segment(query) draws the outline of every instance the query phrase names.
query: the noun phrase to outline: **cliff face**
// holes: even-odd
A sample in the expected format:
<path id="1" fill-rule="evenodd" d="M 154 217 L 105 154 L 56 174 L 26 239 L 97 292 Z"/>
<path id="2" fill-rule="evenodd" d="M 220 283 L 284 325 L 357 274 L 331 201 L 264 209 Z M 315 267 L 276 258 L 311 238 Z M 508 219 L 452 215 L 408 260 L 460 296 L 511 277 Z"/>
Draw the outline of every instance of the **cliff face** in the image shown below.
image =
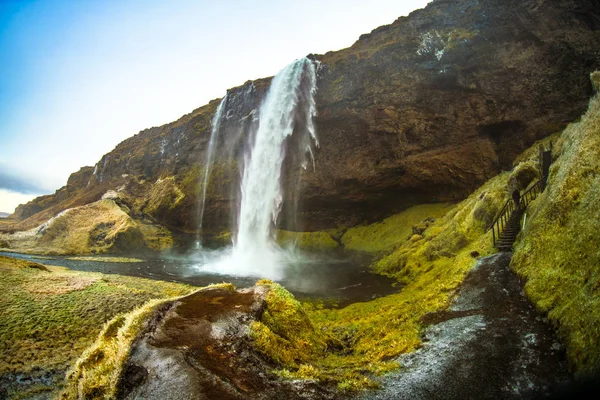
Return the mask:
<path id="1" fill-rule="evenodd" d="M 304 171 L 295 167 L 294 152 L 289 149 L 283 176 L 286 199 L 281 225 L 286 228 L 307 230 L 352 225 L 367 220 L 378 219 L 414 204 L 462 199 L 504 167 L 508 167 L 517 155 L 536 140 L 555 132 L 581 114 L 592 91 L 587 75 L 600 64 L 600 10 L 595 1 L 553 0 L 455 0 L 436 0 L 423 9 L 363 36 L 350 48 L 311 57 L 319 62 L 316 124 L 320 147 L 315 154 L 315 168 Z M 67 187 L 19 208 L 15 216 L 24 219 L 16 228 L 29 228 L 65 208 L 98 200 L 106 189 L 120 190 L 134 215 L 144 215 L 177 230 L 195 231 L 198 221 L 198 197 L 211 128 L 210 123 L 219 101 L 214 101 L 170 124 L 145 130 L 120 144 L 92 169 L 82 169 L 70 179 Z M 208 194 L 204 226 L 209 234 L 229 229 L 235 216 L 243 148 L 248 144 L 248 133 L 257 123 L 257 110 L 270 84 L 268 77 L 229 90 L 227 107 Z"/>

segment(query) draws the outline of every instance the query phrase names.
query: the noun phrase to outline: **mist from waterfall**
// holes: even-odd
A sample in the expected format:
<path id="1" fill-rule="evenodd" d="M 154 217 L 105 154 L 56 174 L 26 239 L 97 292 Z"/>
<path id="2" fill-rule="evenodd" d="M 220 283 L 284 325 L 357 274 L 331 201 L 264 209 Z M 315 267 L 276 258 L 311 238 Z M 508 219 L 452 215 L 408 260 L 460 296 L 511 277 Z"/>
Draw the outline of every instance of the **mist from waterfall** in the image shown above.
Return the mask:
<path id="1" fill-rule="evenodd" d="M 204 215 L 206 203 L 206 195 L 214 162 L 214 153 L 220 130 L 220 127 L 223 116 L 223 112 L 226 108 L 228 99 L 228 94 L 226 94 L 221 101 L 218 106 L 212 120 L 212 125 L 211 134 L 206 154 L 204 177 L 201 196 L 200 199 L 200 203 L 198 223 L 198 234 L 197 247 L 201 247 L 201 239 Z"/>
<path id="2" fill-rule="evenodd" d="M 234 247 L 228 251 L 226 256 L 204 265 L 203 270 L 241 276 L 256 276 L 277 279 L 282 279 L 282 265 L 289 261 L 290 253 L 284 251 L 275 244 L 272 231 L 277 222 L 283 203 L 283 196 L 281 182 L 282 165 L 286 156 L 286 140 L 293 135 L 300 135 L 299 142 L 303 147 L 305 159 L 299 167 L 306 168 L 306 157 L 312 158 L 312 146 L 318 144 L 313 119 L 316 114 L 315 95 L 317 87 L 316 63 L 308 58 L 302 58 L 287 66 L 273 78 L 269 89 L 259 111 L 259 122 L 255 135 L 250 135 L 250 149 L 244 156 L 244 166 L 241 185 L 241 200 L 239 208 L 237 233 L 234 237 Z"/>

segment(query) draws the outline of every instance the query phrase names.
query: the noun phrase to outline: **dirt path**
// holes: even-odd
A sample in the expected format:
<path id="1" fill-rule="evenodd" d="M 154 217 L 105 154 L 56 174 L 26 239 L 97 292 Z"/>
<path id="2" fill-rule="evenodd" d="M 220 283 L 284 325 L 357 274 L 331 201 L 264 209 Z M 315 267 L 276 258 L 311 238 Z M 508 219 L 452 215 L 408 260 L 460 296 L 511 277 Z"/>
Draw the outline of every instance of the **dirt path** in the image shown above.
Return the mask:
<path id="1" fill-rule="evenodd" d="M 422 349 L 399 358 L 402 369 L 382 379 L 382 390 L 362 394 L 358 399 L 364 400 L 411 399 L 533 399 L 542 398 L 557 391 L 563 385 L 572 382 L 572 377 L 567 368 L 563 350 L 545 319 L 540 316 L 526 298 L 520 281 L 509 269 L 511 253 L 501 253 L 481 259 L 467 277 L 456 300 L 449 310 L 428 316 Z"/>

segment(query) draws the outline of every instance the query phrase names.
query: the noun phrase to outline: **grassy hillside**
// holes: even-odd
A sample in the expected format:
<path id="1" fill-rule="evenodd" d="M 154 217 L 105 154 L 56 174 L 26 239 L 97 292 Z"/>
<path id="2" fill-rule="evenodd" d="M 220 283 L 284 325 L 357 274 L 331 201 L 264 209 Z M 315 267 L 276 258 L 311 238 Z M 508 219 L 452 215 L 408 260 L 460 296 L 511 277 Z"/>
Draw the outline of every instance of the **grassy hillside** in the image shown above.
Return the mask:
<path id="1" fill-rule="evenodd" d="M 0 381 L 4 387 L 8 386 L 10 396 L 17 398 L 28 393 L 51 391 L 62 385 L 65 371 L 95 339 L 105 322 L 117 315 L 134 309 L 153 299 L 160 299 L 189 293 L 193 290 L 190 286 L 115 275 L 71 271 L 65 268 L 45 266 L 32 262 L 0 256 L 0 308 L 1 312 L 0 329 Z M 16 385 L 14 379 L 18 374 L 33 380 L 30 384 Z M 43 384 L 38 378 L 48 374 L 54 377 L 52 385 Z"/>
<path id="2" fill-rule="evenodd" d="M 148 219 L 131 217 L 131 210 L 118 199 L 106 198 L 83 206 L 67 209 L 38 227 L 24 232 L 6 233 L 0 233 L 0 248 L 4 248 L 25 253 L 63 255 L 74 255 L 95 253 L 118 252 L 145 249 L 159 250 L 170 247 L 173 242 L 171 233 L 165 228 L 152 222 Z"/>
<path id="3" fill-rule="evenodd" d="M 516 247 L 511 266 L 526 282 L 525 289 L 528 296 L 556 327 L 566 345 L 569 361 L 582 376 L 600 371 L 600 249 L 598 245 L 600 241 L 599 221 L 600 213 L 600 99 L 597 95 L 590 102 L 588 111 L 579 122 L 569 125 L 555 145 L 553 155 L 556 160 L 552 166 L 547 189 L 529 207 L 526 226 Z M 599 87 L 600 73 L 595 73 L 596 82 L 594 86 Z"/>

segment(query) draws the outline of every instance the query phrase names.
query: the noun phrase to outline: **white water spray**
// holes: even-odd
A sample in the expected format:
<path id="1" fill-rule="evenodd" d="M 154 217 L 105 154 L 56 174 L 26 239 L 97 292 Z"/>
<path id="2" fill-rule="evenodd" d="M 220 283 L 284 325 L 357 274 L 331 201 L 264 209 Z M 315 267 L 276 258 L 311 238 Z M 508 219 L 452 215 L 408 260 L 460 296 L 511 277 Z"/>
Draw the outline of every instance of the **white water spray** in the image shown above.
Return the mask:
<path id="1" fill-rule="evenodd" d="M 267 277 L 273 279 L 282 279 L 281 265 L 286 262 L 286 254 L 275 246 L 271 234 L 271 228 L 276 222 L 282 207 L 283 197 L 280 180 L 282 165 L 285 158 L 285 141 L 293 134 L 298 121 L 305 132 L 296 132 L 304 136 L 305 151 L 312 157 L 312 141 L 318 146 L 313 120 L 316 113 L 316 108 L 314 96 L 316 92 L 316 67 L 313 61 L 303 58 L 289 65 L 273 78 L 268 92 L 260 110 L 259 124 L 250 154 L 246 155 L 245 165 L 241 187 L 241 199 L 238 230 L 234 247 L 231 254 L 220 262 L 206 266 L 205 270 L 235 275 Z"/>
<path id="2" fill-rule="evenodd" d="M 205 210 L 207 189 L 214 163 L 214 153 L 220 130 L 221 120 L 222 122 L 223 112 L 226 107 L 228 98 L 228 94 L 226 94 L 221 101 L 212 119 L 212 129 L 206 156 L 204 179 L 200 203 L 201 204 L 199 216 L 198 231 L 199 232 L 198 245 L 200 244 L 200 238 L 202 233 L 203 219 Z"/>

